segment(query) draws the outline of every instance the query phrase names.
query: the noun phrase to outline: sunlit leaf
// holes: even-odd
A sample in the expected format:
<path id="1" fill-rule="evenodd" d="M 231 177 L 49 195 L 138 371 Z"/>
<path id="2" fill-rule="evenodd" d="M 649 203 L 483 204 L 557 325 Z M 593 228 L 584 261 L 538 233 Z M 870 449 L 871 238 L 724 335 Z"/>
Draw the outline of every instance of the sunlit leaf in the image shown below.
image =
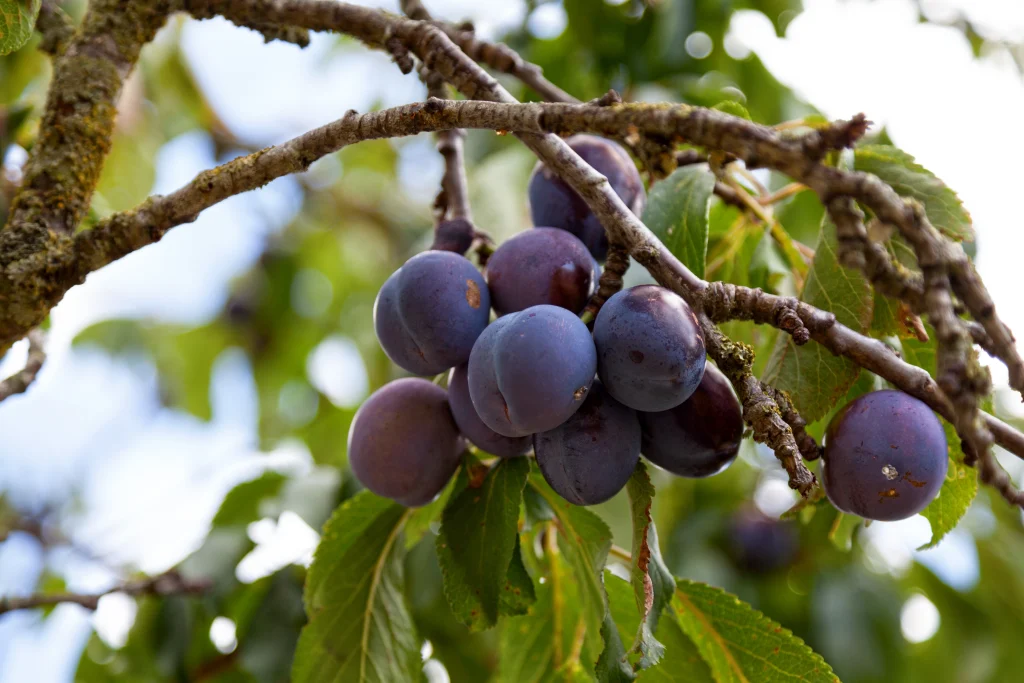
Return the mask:
<path id="1" fill-rule="evenodd" d="M 862 145 L 854 150 L 854 166 L 856 170 L 874 174 L 887 183 L 902 196 L 916 199 L 922 203 L 931 223 L 944 234 L 958 240 L 972 240 L 974 235 L 971 218 L 956 193 L 929 171 L 916 163 L 913 156 L 895 147 L 884 145 Z"/>
<path id="2" fill-rule="evenodd" d="M 800 413 L 810 423 L 824 416 L 846 392 L 857 378 L 860 367 L 848 358 L 834 355 L 819 344 L 813 343 L 797 346 L 790 335 L 780 334 L 762 378 L 779 389 L 789 391 Z M 865 332 L 872 320 L 873 308 L 873 293 L 869 283 L 859 272 L 844 268 L 838 263 L 837 252 L 838 242 L 833 224 L 827 218 L 823 221 L 821 233 L 801 299 L 814 306 L 833 312 L 839 322 L 859 332 Z"/>
<path id="3" fill-rule="evenodd" d="M 345 502 L 327 523 L 307 576 L 304 599 L 310 621 L 303 630 L 296 651 L 291 679 L 297 682 L 382 683 L 399 680 L 415 680 L 419 677 L 420 647 L 403 593 L 403 566 L 404 546 L 399 537 L 409 511 L 397 504 L 364 491 Z"/>

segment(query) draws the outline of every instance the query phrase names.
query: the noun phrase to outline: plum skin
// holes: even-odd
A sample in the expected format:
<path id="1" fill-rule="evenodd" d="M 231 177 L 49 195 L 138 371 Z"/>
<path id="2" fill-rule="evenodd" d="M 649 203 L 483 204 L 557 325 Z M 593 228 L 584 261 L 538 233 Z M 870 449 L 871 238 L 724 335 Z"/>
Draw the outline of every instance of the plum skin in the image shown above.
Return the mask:
<path id="1" fill-rule="evenodd" d="M 451 369 L 448 381 L 448 399 L 454 418 L 461 434 L 474 445 L 486 452 L 501 457 L 513 457 L 523 455 L 532 447 L 530 436 L 509 437 L 499 434 L 491 429 L 481 420 L 472 403 L 468 383 L 468 365 L 464 364 Z"/>
<path id="2" fill-rule="evenodd" d="M 826 430 L 822 466 L 824 489 L 834 506 L 843 511 L 877 521 L 894 521 L 907 518 L 921 511 L 938 495 L 948 469 L 947 441 L 941 423 L 929 407 L 921 401 L 900 391 L 884 390 L 865 394 L 847 404 L 833 417 Z"/>
<path id="3" fill-rule="evenodd" d="M 769 517 L 754 509 L 745 509 L 736 513 L 730 521 L 729 530 L 730 549 L 737 564 L 747 571 L 761 574 L 774 572 L 790 565 L 796 557 L 799 549 L 799 536 L 793 524 Z"/>
<path id="4" fill-rule="evenodd" d="M 497 248 L 488 261 L 485 274 L 494 310 L 500 315 L 519 311 L 534 305 L 549 304 L 559 306 L 577 314 L 583 310 L 595 287 L 597 277 L 593 259 L 584 244 L 571 233 L 553 228 L 536 228 L 515 235 Z"/>
<path id="5" fill-rule="evenodd" d="M 550 305 L 538 305 L 500 318 L 490 325 L 478 339 L 469 360 L 468 381 L 472 403 L 484 424 L 499 434 L 512 437 L 525 436 L 554 428 L 567 420 L 582 404 L 593 382 L 597 364 L 596 350 L 589 331 L 579 318 L 565 309 Z"/>
<path id="6" fill-rule="evenodd" d="M 641 452 L 652 462 L 675 475 L 692 478 L 703 478 L 719 473 L 732 464 L 738 453 L 744 429 L 742 408 L 733 391 L 730 382 L 718 368 L 707 363 L 703 378 L 694 393 L 680 405 L 667 411 L 638 413 L 643 437 Z"/>
<path id="7" fill-rule="evenodd" d="M 453 252 L 431 250 L 413 256 L 384 283 L 374 304 L 374 328 L 382 348 L 390 359 L 405 370 L 418 375 L 435 375 L 467 361 L 473 345 L 489 321 L 490 295 L 482 275 L 466 258 Z"/>
<path id="8" fill-rule="evenodd" d="M 535 226 L 544 226 L 566 230 L 579 238 L 596 258 L 603 261 L 607 255 L 608 241 L 603 227 L 582 198 L 564 181 L 553 173 L 542 163 L 538 163 L 534 169 L 529 182 L 528 191 L 532 221 Z M 623 202 L 635 215 L 641 215 L 646 201 L 646 195 L 641 177 L 628 153 L 617 143 L 596 136 L 579 134 L 568 138 L 566 142 L 584 161 L 605 177 Z"/>
<path id="9" fill-rule="evenodd" d="M 546 481 L 562 497 L 575 505 L 595 505 L 609 500 L 624 487 L 634 471 L 640 455 L 641 431 L 636 412 L 617 401 L 606 391 L 599 381 L 595 381 L 585 401 L 578 411 L 564 423 L 551 430 L 533 435 L 537 463 Z"/>
<path id="10" fill-rule="evenodd" d="M 465 445 L 449 407 L 447 391 L 429 381 L 419 378 L 403 378 L 388 383 L 372 394 L 357 411 L 350 427 L 348 438 L 348 456 L 350 468 L 358 481 L 375 494 L 392 499 L 408 507 L 422 506 L 434 499 L 443 489 L 457 468 Z"/>
<path id="11" fill-rule="evenodd" d="M 646 412 L 660 412 L 676 407 L 691 396 L 701 382 L 706 362 L 706 353 L 703 335 L 693 312 L 682 298 L 667 289 L 654 285 L 640 285 L 617 293 L 608 299 L 597 315 L 594 326 L 594 341 L 598 351 L 598 373 L 607 390 L 619 401 L 636 410 Z"/>

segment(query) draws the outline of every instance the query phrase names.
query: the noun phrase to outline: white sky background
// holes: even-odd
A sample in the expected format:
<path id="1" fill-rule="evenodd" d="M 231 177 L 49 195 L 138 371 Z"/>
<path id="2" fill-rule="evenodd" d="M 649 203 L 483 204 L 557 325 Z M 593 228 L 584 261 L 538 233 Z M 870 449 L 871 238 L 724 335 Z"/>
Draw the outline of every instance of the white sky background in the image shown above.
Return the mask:
<path id="1" fill-rule="evenodd" d="M 8 399 L 0 409 L 0 488 L 22 501 L 59 501 L 80 490 L 83 512 L 77 529 L 79 541 L 117 561 L 155 572 L 172 565 L 199 543 L 225 491 L 265 466 L 308 468 L 301 448 L 287 447 L 269 459 L 255 450 L 256 400 L 245 359 L 236 355 L 219 361 L 212 388 L 215 417 L 209 424 L 160 408 L 154 394 L 155 378 L 148 364 L 113 363 L 105 355 L 68 350 L 69 342 L 84 326 L 109 317 L 147 317 L 196 324 L 221 308 L 230 278 L 247 269 L 260 253 L 265 236 L 281 228 L 299 207 L 294 181 L 282 179 L 260 191 L 228 201 L 204 213 L 194 224 L 178 227 L 161 242 L 94 274 L 54 311 L 49 360 L 29 395 Z M 979 238 L 979 268 L 1010 327 L 1024 331 L 1024 308 L 1017 299 L 1022 238 L 1017 165 L 1024 156 L 1024 83 L 1006 54 L 974 60 L 965 39 L 954 30 L 918 24 L 911 0 L 804 0 L 806 9 L 779 40 L 765 17 L 751 11 L 736 15 L 734 37 L 757 53 L 775 75 L 831 117 L 847 117 L 859 111 L 887 126 L 894 140 L 957 191 L 973 215 Z M 183 43 L 199 81 L 222 117 L 236 132 L 257 142 L 276 142 L 331 120 L 351 107 L 363 111 L 379 100 L 385 107 L 422 98 L 422 87 L 413 76 L 403 77 L 385 56 L 360 49 L 335 51 L 333 38 L 318 36 L 306 51 L 278 43 L 265 45 L 257 34 L 213 21 L 186 25 Z M 31 613 L 0 618 L 0 681 L 69 681 L 92 621 L 85 611 L 68 605 L 42 623 Z M 160 152 L 156 193 L 172 190 L 215 162 L 205 136 L 187 135 L 170 143 Z M 936 15 L 951 4 L 963 8 L 987 36 L 1017 38 L 1024 33 L 1024 2 L 1013 0 L 958 0 L 925 3 Z M 919 520 L 870 526 L 869 537 L 881 570 L 900 572 L 928 532 Z M 521 3 L 435 0 L 430 5 L 439 16 L 473 19 L 484 36 L 519 23 L 523 10 Z M 957 587 L 976 580 L 977 561 L 970 535 L 958 530 L 937 549 L 917 556 Z M 0 546 L 0 594 L 28 591 L 42 567 L 37 547 L 17 536 Z M 427 138 L 402 146 L 403 177 L 413 195 L 428 200 L 441 175 L 440 161 Z M 75 568 L 71 589 L 96 590 L 111 580 L 105 572 L 77 558 L 50 558 L 57 566 Z M 558 32 L 565 16 L 557 5 L 544 7 L 530 22 L 538 33 Z M 109 632 L 123 631 L 132 613 L 115 605 L 95 617 Z M 23 349 L 0 364 L 0 374 L 7 375 L 23 358 Z M 984 529 L 984 512 L 971 529 Z M 395 10 L 395 2 L 371 3 Z"/>

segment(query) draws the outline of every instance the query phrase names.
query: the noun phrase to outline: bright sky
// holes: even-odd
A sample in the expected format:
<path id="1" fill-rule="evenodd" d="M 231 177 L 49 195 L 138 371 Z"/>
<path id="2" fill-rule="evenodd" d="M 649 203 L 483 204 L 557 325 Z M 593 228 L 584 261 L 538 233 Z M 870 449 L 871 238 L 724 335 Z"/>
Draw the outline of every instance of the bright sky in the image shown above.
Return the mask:
<path id="1" fill-rule="evenodd" d="M 218 361 L 212 390 L 215 418 L 208 424 L 158 407 L 152 370 L 146 363 L 114 363 L 101 354 L 68 350 L 73 335 L 96 320 L 125 316 L 195 323 L 211 317 L 222 305 L 230 279 L 252 265 L 266 236 L 281 228 L 298 208 L 298 193 L 288 179 L 212 208 L 193 224 L 177 228 L 164 240 L 93 275 L 54 311 L 49 360 L 30 394 L 5 401 L 0 412 L 0 489 L 13 491 L 25 501 L 62 500 L 78 489 L 83 497 L 77 537 L 96 551 L 148 571 L 158 571 L 178 561 L 200 542 L 225 491 L 267 465 L 300 472 L 310 467 L 301 445 L 285 445 L 269 459 L 255 450 L 256 401 L 246 360 L 238 354 Z M 1024 331 L 1024 309 L 1016 300 L 1022 234 L 1015 163 L 1024 156 L 1024 84 L 1007 56 L 997 53 L 975 61 L 965 40 L 954 30 L 918 24 L 911 0 L 803 0 L 807 8 L 778 40 L 767 19 L 755 12 L 740 12 L 732 28 L 735 39 L 757 53 L 775 74 L 831 117 L 846 117 L 859 111 L 888 127 L 895 141 L 957 190 L 974 217 L 979 239 L 979 267 L 1010 326 Z M 401 75 L 384 56 L 359 49 L 338 50 L 332 37 L 317 37 L 308 51 L 276 43 L 265 46 L 259 36 L 218 21 L 187 24 L 183 40 L 191 64 L 217 110 L 234 130 L 258 142 L 275 142 L 335 118 L 348 108 L 365 110 L 378 101 L 388 106 L 422 98 L 419 81 Z M 124 601 L 106 601 L 94 618 L 77 607 L 62 607 L 43 623 L 26 613 L 0 619 L 0 681 L 69 681 L 81 646 L 94 622 L 112 642 L 121 639 L 134 614 Z M 307 555 L 316 535 L 294 515 L 264 522 L 250 530 L 262 549 L 243 569 L 249 577 Z M 365 372 L 339 335 L 310 362 L 311 381 L 348 403 L 365 394 Z M 902 572 L 929 531 L 919 517 L 903 523 L 871 525 L 868 536 L 878 570 Z M 215 162 L 207 139 L 191 134 L 167 144 L 159 155 L 156 193 L 172 190 Z M 936 18 L 952 4 L 962 8 L 986 35 L 1018 38 L 1024 31 L 1024 4 L 1016 0 L 924 1 Z M 967 587 L 977 578 L 977 560 L 970 534 L 957 530 L 938 549 L 915 555 L 956 587 Z M 473 18 L 482 34 L 493 34 L 522 20 L 523 4 L 438 0 L 430 4 L 440 16 Z M 0 547 L 0 594 L 28 590 L 43 564 L 35 544 L 16 536 Z M 442 169 L 426 138 L 401 147 L 412 194 L 426 198 L 437 184 Z M 68 588 L 96 590 L 112 578 L 78 557 L 49 558 L 78 577 Z M 540 7 L 530 19 L 531 29 L 547 35 L 561 31 L 565 16 L 557 3 Z M 903 610 L 907 637 L 919 638 L 932 614 L 919 600 Z M 3 376 L 24 359 L 14 352 L 0 366 Z M 982 531 L 986 522 L 984 509 L 967 522 Z M 356 378 L 347 386 L 326 382 L 330 375 Z M 221 623 L 221 637 L 229 642 L 234 635 Z M 770 507 L 770 489 L 757 499 Z"/>

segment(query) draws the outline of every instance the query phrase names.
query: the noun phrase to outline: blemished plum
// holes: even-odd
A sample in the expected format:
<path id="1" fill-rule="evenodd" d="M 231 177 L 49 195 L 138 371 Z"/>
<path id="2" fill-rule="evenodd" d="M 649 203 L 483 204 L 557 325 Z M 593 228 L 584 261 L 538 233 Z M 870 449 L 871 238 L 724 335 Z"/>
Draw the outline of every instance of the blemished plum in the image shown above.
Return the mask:
<path id="1" fill-rule="evenodd" d="M 838 509 L 872 520 L 893 521 L 907 518 L 921 511 L 937 496 L 946 476 L 948 464 L 947 442 L 942 425 L 930 408 L 921 401 L 900 391 L 884 390 L 865 394 L 847 404 L 832 419 L 826 431 L 822 468 L 824 487 L 829 498 Z"/>
<path id="2" fill-rule="evenodd" d="M 566 231 L 552 228 L 535 228 L 518 234 L 503 243 L 488 260 L 485 273 L 493 308 L 500 315 L 516 312 L 535 305 L 547 304 L 559 306 L 577 314 L 583 310 L 594 289 L 597 278 L 593 258 L 580 240 Z"/>
<path id="3" fill-rule="evenodd" d="M 640 285 L 617 293 L 604 304 L 595 321 L 593 334 L 598 353 L 598 373 L 607 390 L 619 401 L 636 410 L 647 412 L 666 411 L 679 405 L 693 394 L 703 377 L 706 360 L 705 342 L 695 315 L 683 299 L 667 289 L 654 285 Z"/>
<path id="4" fill-rule="evenodd" d="M 485 282 L 479 271 L 463 256 L 449 251 L 426 251 L 411 258 L 386 281 L 378 294 L 374 307 L 374 326 L 379 341 L 388 358 L 404 369 L 416 375 L 434 375 L 467 361 L 473 345 L 488 323 L 490 314 L 490 296 Z"/>
<path id="5" fill-rule="evenodd" d="M 598 259 L 605 260 L 609 243 L 603 227 L 584 201 L 571 187 L 553 173 L 542 163 L 538 163 L 531 176 L 528 191 L 532 219 L 534 226 L 558 228 L 576 235 Z M 646 200 L 645 190 L 637 168 L 627 152 L 617 143 L 591 135 L 575 135 L 565 141 L 588 164 L 607 178 L 611 186 L 629 209 L 638 216 L 642 213 Z"/>
<path id="6" fill-rule="evenodd" d="M 625 486 L 636 466 L 640 455 L 641 431 L 636 412 L 617 401 L 605 391 L 599 380 L 595 381 L 583 405 L 562 426 L 534 435 L 534 446 L 537 462 L 545 479 L 560 496 L 577 505 L 594 505 L 610 499 Z"/>
<path id="7" fill-rule="evenodd" d="M 729 380 L 713 364 L 707 364 L 702 380 L 692 395 L 680 405 L 667 411 L 639 413 L 642 435 L 642 452 L 651 462 L 676 475 L 694 478 L 700 478 L 717 474 L 729 466 L 735 459 L 739 449 L 744 429 L 741 405 L 734 394 Z"/>
<path id="8" fill-rule="evenodd" d="M 769 517 L 754 509 L 745 509 L 736 513 L 730 521 L 729 528 L 729 549 L 735 561 L 741 568 L 754 573 L 769 573 L 785 568 L 794 562 L 799 549 L 799 535 L 793 524 Z"/>
<path id="9" fill-rule="evenodd" d="M 500 318 L 489 326 L 476 342 L 468 363 L 468 384 L 473 405 L 484 424 L 497 433 L 512 437 L 525 436 L 552 429 L 566 421 L 582 404 L 594 380 L 597 358 L 590 332 L 577 316 L 563 308 L 550 305 L 538 305 Z"/>
<path id="10" fill-rule="evenodd" d="M 375 494 L 389 498 L 409 507 L 421 506 L 432 501 L 448 482 L 458 466 L 464 444 L 449 406 L 447 391 L 429 381 L 418 378 L 403 378 L 391 382 L 374 392 L 357 411 L 350 428 L 348 439 L 348 457 L 350 466 L 358 481 Z"/>
<path id="11" fill-rule="evenodd" d="M 464 364 L 451 369 L 448 382 L 448 400 L 457 425 L 463 436 L 476 446 L 486 452 L 501 457 L 513 457 L 522 455 L 531 449 L 532 443 L 529 436 L 517 437 L 508 437 L 497 433 L 485 425 L 477 413 L 471 401 L 468 384 L 468 366 Z"/>

